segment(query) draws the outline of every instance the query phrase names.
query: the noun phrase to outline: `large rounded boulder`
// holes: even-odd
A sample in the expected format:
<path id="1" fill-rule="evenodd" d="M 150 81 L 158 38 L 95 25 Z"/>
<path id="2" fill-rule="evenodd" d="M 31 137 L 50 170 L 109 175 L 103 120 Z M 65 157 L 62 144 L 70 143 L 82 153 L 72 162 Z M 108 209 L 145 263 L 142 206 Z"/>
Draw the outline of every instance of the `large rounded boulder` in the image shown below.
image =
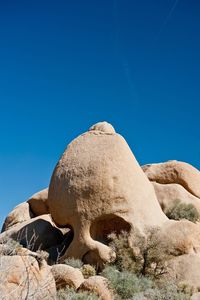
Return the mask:
<path id="1" fill-rule="evenodd" d="M 128 145 L 122 136 L 116 133 L 112 125 L 105 122 L 100 122 L 91 127 L 89 131 L 81 135 L 70 143 L 65 151 L 54 170 L 49 187 L 48 201 L 50 214 L 55 222 L 61 226 L 70 226 L 73 230 L 74 234 L 74 238 L 66 252 L 65 256 L 71 256 L 79 258 L 87 258 L 87 262 L 96 260 L 107 261 L 113 258 L 113 254 L 106 245 L 107 235 L 113 231 L 118 232 L 122 230 L 130 231 L 136 228 L 140 231 L 144 233 L 145 229 L 149 227 L 162 225 L 167 219 L 161 209 L 156 197 L 155 192 L 153 187 L 139 165 Z"/>
<path id="2" fill-rule="evenodd" d="M 149 180 L 152 181 L 162 184 L 169 184 L 174 183 L 182 185 L 188 192 L 197 197 L 200 198 L 200 171 L 196 169 L 196 168 L 189 164 L 184 162 L 174 160 L 162 163 L 151 164 L 145 165 L 142 167 Z"/>

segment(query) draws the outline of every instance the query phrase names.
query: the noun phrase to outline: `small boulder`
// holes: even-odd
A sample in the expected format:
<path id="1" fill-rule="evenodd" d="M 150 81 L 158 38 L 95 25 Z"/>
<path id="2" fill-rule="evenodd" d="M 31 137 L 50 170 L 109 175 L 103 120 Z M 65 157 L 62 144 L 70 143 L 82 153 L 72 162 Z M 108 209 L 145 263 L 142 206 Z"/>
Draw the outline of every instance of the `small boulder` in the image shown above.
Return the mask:
<path id="1" fill-rule="evenodd" d="M 27 201 L 28 202 L 33 213 L 37 216 L 50 213 L 49 212 L 48 205 L 48 188 L 42 190 L 41 191 L 36 193 L 30 197 Z"/>
<path id="2" fill-rule="evenodd" d="M 80 286 L 78 290 L 79 291 L 86 291 L 96 293 L 99 297 L 100 299 L 105 300 L 110 300 L 114 299 L 113 293 L 112 292 L 110 288 L 109 290 L 109 283 L 107 279 L 101 276 L 92 276 L 85 280 Z"/>
<path id="3" fill-rule="evenodd" d="M 0 273 L 0 283 L 1 299 L 11 300 L 16 299 L 32 299 L 36 300 L 47 299 L 52 299 L 52 300 L 56 298 L 56 288 L 54 279 L 50 271 L 50 267 L 46 263 L 45 261 L 39 262 L 33 257 L 28 255 L 24 256 L 15 255 L 13 256 L 1 256 Z"/>
<path id="4" fill-rule="evenodd" d="M 72 267 L 68 265 L 62 264 L 56 264 L 51 267 L 51 271 L 55 280 L 57 289 L 65 288 L 67 286 L 77 289 L 82 283 L 84 280 L 84 278 L 80 270 Z"/>
<path id="5" fill-rule="evenodd" d="M 28 221 L 34 216 L 30 209 L 29 204 L 25 202 L 22 203 L 18 205 L 9 213 L 4 222 L 1 232 L 3 232 L 20 223 L 20 224 L 24 222 Z"/>
<path id="6" fill-rule="evenodd" d="M 98 131 L 104 133 L 110 134 L 114 134 L 115 133 L 115 129 L 114 128 L 111 124 L 104 121 L 105 122 L 99 122 L 95 124 L 89 128 L 89 131 Z"/>
<path id="7" fill-rule="evenodd" d="M 28 221 L 36 216 L 38 216 L 49 213 L 48 204 L 48 188 L 45 189 L 35 194 L 25 202 L 21 203 L 18 205 L 9 213 L 4 222 L 1 232 L 3 232 L 20 223 L 20 224 L 24 222 Z"/>

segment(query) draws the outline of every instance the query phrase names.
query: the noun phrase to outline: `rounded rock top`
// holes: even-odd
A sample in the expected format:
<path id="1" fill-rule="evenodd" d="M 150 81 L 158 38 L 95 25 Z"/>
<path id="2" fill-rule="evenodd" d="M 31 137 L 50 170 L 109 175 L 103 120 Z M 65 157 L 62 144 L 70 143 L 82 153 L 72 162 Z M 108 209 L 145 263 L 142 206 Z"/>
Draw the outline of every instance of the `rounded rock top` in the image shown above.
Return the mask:
<path id="1" fill-rule="evenodd" d="M 113 126 L 109 123 L 104 121 L 105 122 L 99 122 L 95 124 L 89 128 L 89 131 L 99 131 L 104 133 L 111 134 L 115 133 L 115 130 Z"/>

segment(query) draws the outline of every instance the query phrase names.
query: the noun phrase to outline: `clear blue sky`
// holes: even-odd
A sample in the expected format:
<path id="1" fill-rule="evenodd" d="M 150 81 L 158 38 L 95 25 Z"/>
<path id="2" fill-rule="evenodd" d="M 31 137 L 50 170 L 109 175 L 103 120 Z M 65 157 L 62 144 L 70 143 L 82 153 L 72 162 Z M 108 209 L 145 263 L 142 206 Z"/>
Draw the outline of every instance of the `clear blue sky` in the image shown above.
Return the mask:
<path id="1" fill-rule="evenodd" d="M 25 200 L 32 194 L 48 185 L 54 166 L 68 143 L 80 133 L 87 130 L 90 125 L 99 121 L 108 120 L 126 138 L 140 164 L 165 161 L 171 159 L 184 160 L 200 169 L 200 138 L 199 134 L 200 96 L 200 2 L 193 0 L 142 0 L 138 1 L 130 0 L 75 0 L 71 1 L 61 0 L 45 0 L 24 1 L 8 0 L 0 2 L 0 204 L 0 221 L 16 205 Z"/>

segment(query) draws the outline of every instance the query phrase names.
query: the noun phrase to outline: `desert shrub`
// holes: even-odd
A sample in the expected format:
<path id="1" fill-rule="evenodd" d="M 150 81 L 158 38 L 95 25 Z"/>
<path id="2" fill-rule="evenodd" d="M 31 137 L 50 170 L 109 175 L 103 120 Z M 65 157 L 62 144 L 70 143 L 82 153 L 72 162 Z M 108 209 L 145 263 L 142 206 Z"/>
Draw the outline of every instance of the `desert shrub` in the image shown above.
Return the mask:
<path id="1" fill-rule="evenodd" d="M 127 271 L 131 272 L 145 276 L 151 276 L 155 278 L 159 278 L 163 274 L 167 273 L 167 261 L 169 257 L 166 250 L 167 246 L 164 241 L 159 240 L 158 237 L 159 228 L 152 228 L 147 234 L 146 238 L 138 233 L 134 233 L 134 241 L 131 245 L 129 239 L 127 232 L 121 232 L 118 236 L 114 233 L 108 236 L 111 241 L 109 245 L 112 247 L 116 254 L 116 260 L 114 263 L 119 271 Z"/>
<path id="2" fill-rule="evenodd" d="M 96 275 L 96 271 L 94 267 L 88 264 L 86 264 L 82 266 L 81 269 L 80 269 L 85 279 L 86 277 L 86 279 L 92 276 Z"/>
<path id="3" fill-rule="evenodd" d="M 141 292 L 148 288 L 152 288 L 153 284 L 152 280 L 144 277 L 140 277 L 135 274 L 131 272 L 125 271 L 121 272 L 118 270 L 113 266 L 108 266 L 102 271 L 101 275 L 109 280 L 110 284 L 110 286 L 118 296 L 118 299 L 128 299 L 132 297 L 137 293 Z"/>
<path id="4" fill-rule="evenodd" d="M 94 293 L 84 292 L 76 292 L 74 289 L 70 288 L 66 288 L 64 289 L 60 289 L 57 293 L 57 300 L 97 300 L 98 298 Z"/>
<path id="5" fill-rule="evenodd" d="M 115 293 L 115 299 L 122 299 L 141 300 L 145 299 L 152 300 L 189 300 L 191 295 L 191 289 L 184 289 L 181 287 L 176 286 L 173 282 L 160 282 L 158 283 L 150 278 L 135 274 L 131 272 L 121 272 L 113 266 L 108 266 L 102 271 L 101 275 L 108 279 L 110 283 L 110 288 L 112 288 Z"/>
<path id="6" fill-rule="evenodd" d="M 186 294 L 182 292 L 178 289 L 176 285 L 172 284 L 166 284 L 164 287 L 160 288 L 157 287 L 153 288 L 147 289 L 143 292 L 136 294 L 130 299 L 133 300 L 141 300 L 145 299 L 152 300 L 189 300 L 190 298 L 190 294 Z"/>
<path id="7" fill-rule="evenodd" d="M 195 223 L 196 222 L 200 219 L 200 215 L 196 208 L 193 204 L 189 204 L 181 203 L 181 201 L 179 200 L 175 200 L 175 201 L 171 208 L 170 207 L 166 213 L 166 214 L 169 219 L 179 220 L 184 219 L 186 219 L 190 221 Z"/>
<path id="8" fill-rule="evenodd" d="M 70 258 L 66 258 L 62 263 L 70 266 L 75 268 L 79 268 L 79 269 L 83 266 L 83 262 L 79 259 Z"/>
<path id="9" fill-rule="evenodd" d="M 39 259 L 43 260 L 43 258 L 46 262 L 48 260 L 49 254 L 49 253 L 43 250 L 37 250 L 36 253 Z"/>
<path id="10" fill-rule="evenodd" d="M 150 276 L 154 278 L 155 279 L 161 279 L 162 275 L 165 275 L 168 271 L 167 267 L 167 263 L 168 261 L 171 257 L 168 253 L 168 248 L 167 241 L 159 238 L 159 228 L 154 227 L 150 229 L 147 234 L 146 243 L 142 243 L 141 239 L 140 241 L 139 239 L 139 246 L 143 259 L 143 264 L 141 272 L 142 275 L 146 276 Z"/>
<path id="11" fill-rule="evenodd" d="M 3 255 L 13 255 L 17 254 L 17 252 L 21 247 L 22 249 L 22 247 L 19 242 L 18 242 L 11 238 L 9 238 L 3 242 L 0 246 L 0 254 Z"/>
<path id="12" fill-rule="evenodd" d="M 178 285 L 178 287 L 179 291 L 180 291 L 185 294 L 189 295 L 193 296 L 191 295 L 195 292 L 195 288 L 184 282 L 180 282 Z"/>
<path id="13" fill-rule="evenodd" d="M 110 241 L 109 246 L 115 251 L 116 255 L 116 260 L 114 261 L 114 265 L 116 266 L 119 271 L 131 271 L 135 273 L 137 273 L 141 270 L 143 262 L 143 258 L 136 248 L 135 251 L 130 245 L 128 232 L 122 231 L 120 234 L 112 233 L 107 237 Z"/>
<path id="14" fill-rule="evenodd" d="M 83 275 L 86 279 L 92 276 L 96 275 L 96 271 L 94 267 L 89 264 L 83 264 L 83 262 L 81 260 L 72 258 L 68 258 L 64 260 L 63 263 L 73 267 L 75 268 L 79 268 Z"/>

